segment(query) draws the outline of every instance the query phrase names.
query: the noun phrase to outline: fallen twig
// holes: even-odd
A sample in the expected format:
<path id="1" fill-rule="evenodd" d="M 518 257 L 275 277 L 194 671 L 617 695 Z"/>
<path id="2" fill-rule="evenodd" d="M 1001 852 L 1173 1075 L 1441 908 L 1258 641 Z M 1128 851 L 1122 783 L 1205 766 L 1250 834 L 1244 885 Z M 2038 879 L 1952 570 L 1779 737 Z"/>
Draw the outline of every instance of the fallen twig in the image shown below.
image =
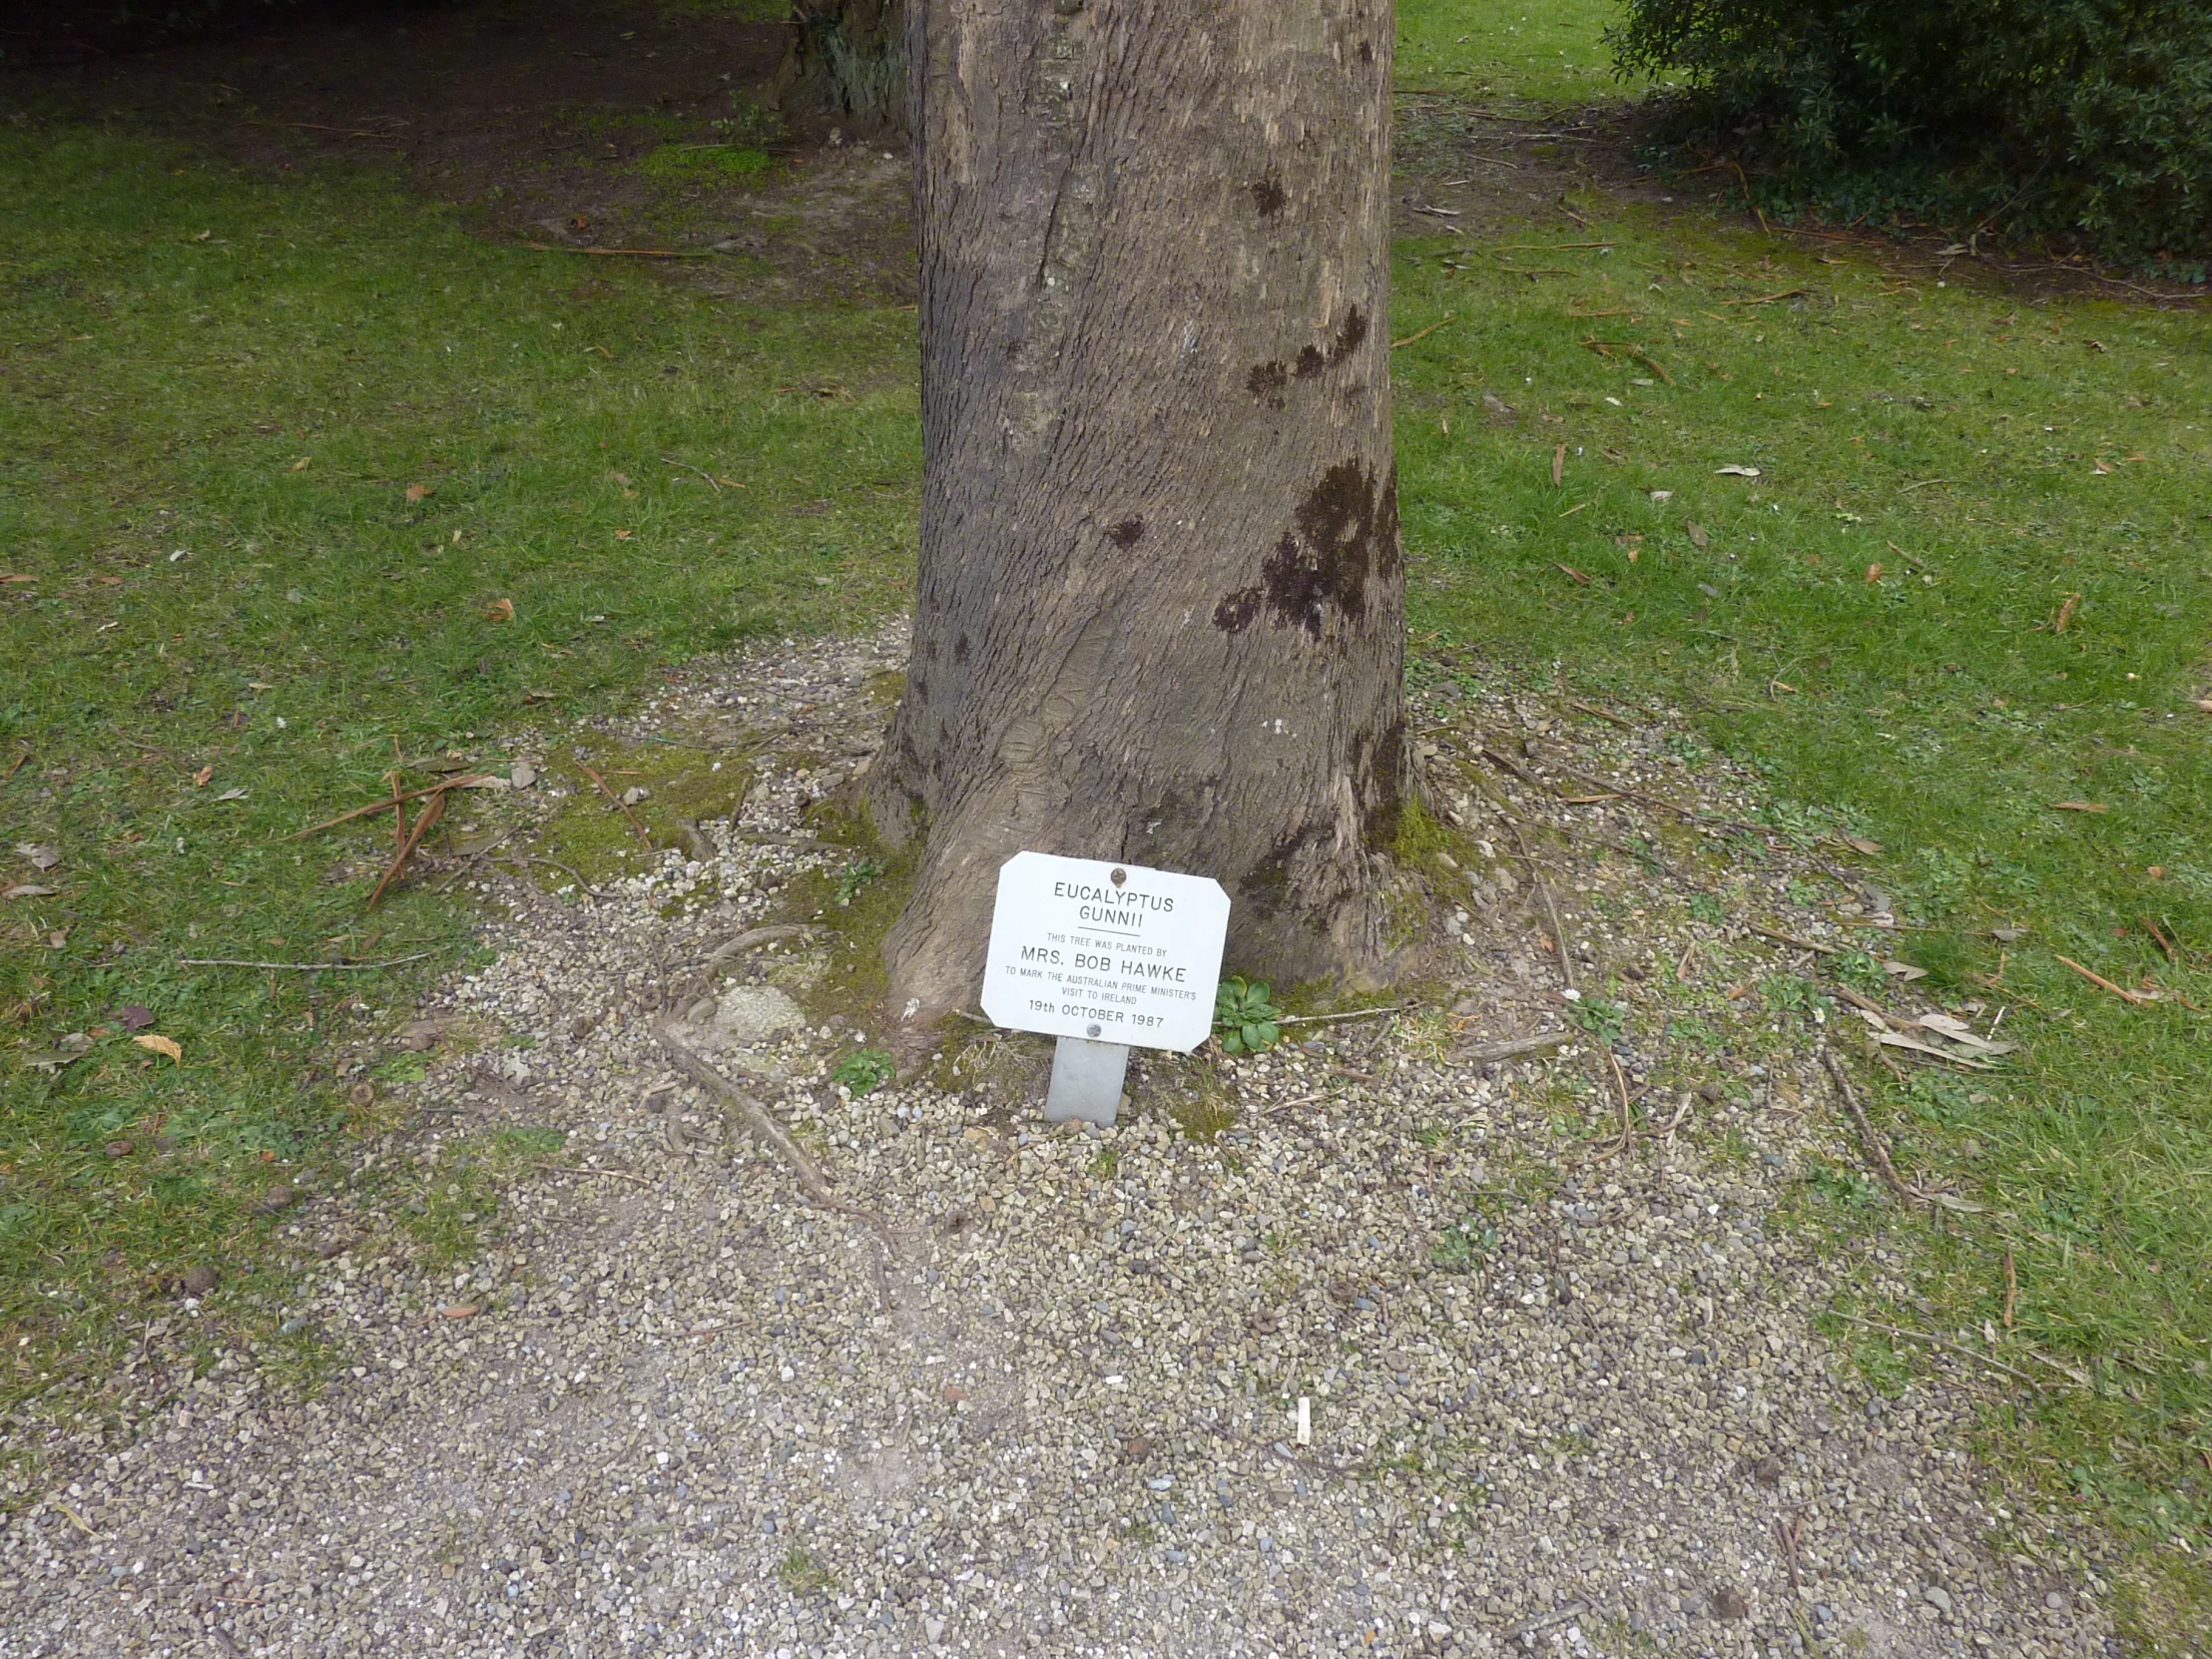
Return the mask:
<path id="1" fill-rule="evenodd" d="M 1550 921 L 1555 950 L 1565 987 L 1569 990 L 1576 990 L 1569 946 L 1554 901 L 1516 822 L 1507 818 L 1506 823 L 1529 873 L 1529 877 Z"/>
<path id="2" fill-rule="evenodd" d="M 1605 1056 L 1615 1084 L 1620 1114 L 1620 1130 L 1617 1142 L 1592 1155 L 1591 1162 L 1603 1162 L 1626 1153 L 1632 1145 L 1633 1131 L 1632 1109 L 1633 1101 L 1629 1093 L 1625 1075 L 1617 1057 L 1607 1048 Z"/>
<path id="3" fill-rule="evenodd" d="M 625 815 L 643 844 L 650 848 L 652 844 L 649 831 L 631 808 L 619 798 L 599 773 L 586 763 L 579 760 L 577 764 L 613 806 Z"/>
<path id="4" fill-rule="evenodd" d="M 2170 961 L 2177 961 L 2180 957 L 2179 947 L 2174 940 L 2161 930 L 2157 922 L 2146 915 L 2138 917 L 2141 924 L 2151 935 Z"/>
<path id="5" fill-rule="evenodd" d="M 721 488 L 720 482 L 710 473 L 696 466 L 673 457 L 663 455 L 664 464 L 697 474 L 708 483 L 713 491 L 719 495 Z"/>
<path id="6" fill-rule="evenodd" d="M 1839 1318 L 1868 1329 L 1925 1343 L 1946 1351 L 2010 1377 L 2032 1388 L 2040 1385 L 2036 1380 L 1994 1359 L 1928 1333 L 1889 1325 L 1848 1314 L 1838 1314 Z"/>
<path id="7" fill-rule="evenodd" d="M 1703 823 L 1755 833 L 1764 833 L 1763 827 L 1738 820 L 1712 818 L 1697 811 L 1578 771 L 1554 761 L 1557 770 L 1593 788 L 1610 792 L 1643 804 L 1671 812 L 1693 823 Z"/>
<path id="8" fill-rule="evenodd" d="M 1758 305 L 1778 301 L 1787 298 L 1810 295 L 1810 290 L 1803 287 L 1793 287 L 1788 289 L 1753 297 L 1734 298 L 1721 301 L 1724 305 Z"/>
<path id="9" fill-rule="evenodd" d="M 1606 722 L 1620 729 L 1633 731 L 1634 723 L 1592 705 L 1569 697 L 1565 702 L 1568 707 Z"/>
<path id="10" fill-rule="evenodd" d="M 1822 1059 L 1840 1095 L 1857 1124 L 1863 1147 L 1887 1186 L 1909 1206 L 1920 1197 L 1904 1182 L 1894 1167 L 1886 1140 L 1875 1129 L 1859 1101 L 1843 1067 L 1833 1051 L 1823 1048 Z"/>
<path id="11" fill-rule="evenodd" d="M 25 746 L 18 754 L 13 762 L 8 768 L 4 776 L 0 776 L 0 786 L 10 782 L 26 763 L 33 751 L 31 747 Z"/>
<path id="12" fill-rule="evenodd" d="M 653 1180 L 626 1172 L 612 1169 L 559 1165 L 540 1163 L 532 1166 L 543 1172 L 590 1176 L 602 1176 L 644 1186 L 654 1185 Z"/>
<path id="13" fill-rule="evenodd" d="M 309 122 L 286 122 L 247 119 L 245 125 L 314 131 L 341 137 L 403 142 L 403 134 L 392 130 L 349 129 Z"/>
<path id="14" fill-rule="evenodd" d="M 1580 343 L 1605 358 L 1624 356 L 1644 364 L 1663 382 L 1669 385 L 1675 384 L 1671 375 L 1646 349 L 1628 342 L 1601 339 L 1595 336 L 1588 336 Z"/>
<path id="15" fill-rule="evenodd" d="M 1749 930 L 1769 939 L 1825 954 L 1842 954 L 1841 947 L 1823 944 L 1754 923 L 1747 923 Z"/>
<path id="16" fill-rule="evenodd" d="M 305 829 L 283 838 L 295 840 L 341 824 L 389 810 L 420 797 L 457 789 L 480 787 L 497 781 L 491 775 L 463 774 L 388 799 L 380 800 Z"/>
<path id="17" fill-rule="evenodd" d="M 1279 1016 L 1275 1023 L 1280 1025 L 1316 1023 L 1334 1023 L 1385 1016 L 1415 1009 L 1420 1004 L 1410 1003 L 1337 1013 L 1302 1016 L 1292 1015 Z"/>
<path id="18" fill-rule="evenodd" d="M 733 838 L 764 844 L 792 846 L 812 850 L 849 850 L 839 843 L 820 837 L 797 832 L 745 829 L 732 822 L 727 827 Z"/>
<path id="19" fill-rule="evenodd" d="M 1444 317 L 1437 322 L 1412 334 L 1390 342 L 1390 349 L 1394 350 L 1429 336 L 1453 320 L 1453 313 L 1447 313 Z"/>
<path id="20" fill-rule="evenodd" d="M 2148 993 L 2128 990 L 2068 957 L 2053 951 L 2056 959 L 2089 981 L 2132 1004 L 2145 1004 L 2160 1000 L 2158 993 Z"/>
<path id="21" fill-rule="evenodd" d="M 272 971 L 359 971 L 380 969 L 431 957 L 435 951 L 423 951 L 404 956 L 368 962 L 320 962 L 302 963 L 257 960 L 177 958 L 178 965 L 238 967 Z"/>
<path id="22" fill-rule="evenodd" d="M 1529 1621 L 1516 1629 L 1506 1639 L 1509 1645 L 1550 1627 L 1576 1619 L 1590 1610 L 1587 1604 L 1577 1601 L 1562 1609 Z"/>
<path id="23" fill-rule="evenodd" d="M 1484 746 L 1477 752 L 1485 759 L 1531 788 L 1542 789 L 1542 785 L 1519 765 L 1496 751 Z"/>
<path id="24" fill-rule="evenodd" d="M 390 886 L 398 879 L 426 833 L 442 818 L 446 797 L 445 791 L 432 793 L 428 803 L 419 814 L 412 829 L 367 900 L 366 907 L 373 909 Z"/>
<path id="25" fill-rule="evenodd" d="M 526 242 L 520 246 L 530 251 L 558 252 L 597 257 L 630 257 L 658 259 L 714 258 L 712 251 L 679 251 L 636 249 L 614 249 L 598 247 L 574 247 Z"/>
<path id="26" fill-rule="evenodd" d="M 1533 1035 L 1465 1047 L 1453 1051 L 1453 1058 L 1469 1063 L 1491 1063 L 1557 1048 L 1570 1041 L 1574 1033 L 1563 1028 Z"/>

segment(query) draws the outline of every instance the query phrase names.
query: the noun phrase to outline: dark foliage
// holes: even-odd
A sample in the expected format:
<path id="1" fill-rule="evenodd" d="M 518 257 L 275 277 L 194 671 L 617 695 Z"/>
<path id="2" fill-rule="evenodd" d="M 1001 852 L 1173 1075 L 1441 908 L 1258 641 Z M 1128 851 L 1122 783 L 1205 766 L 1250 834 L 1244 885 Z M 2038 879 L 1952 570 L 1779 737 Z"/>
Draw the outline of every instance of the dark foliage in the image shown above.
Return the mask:
<path id="1" fill-rule="evenodd" d="M 1628 0 L 1629 21 L 1610 37 L 1621 66 L 1682 84 L 1672 137 L 1710 141 L 1766 161 L 1777 200 L 1836 211 L 1937 218 L 1958 228 L 2073 237 L 2118 259 L 2198 264 L 2212 249 L 2212 12 L 2204 0 Z"/>
<path id="2" fill-rule="evenodd" d="M 8 27 L 0 33 L 0 63 L 18 66 L 71 61 L 142 51 L 184 41 L 240 34 L 291 16 L 336 16 L 351 21 L 373 21 L 382 16 L 403 23 L 407 12 L 449 2 L 445 0 L 20 0 L 6 10 Z"/>

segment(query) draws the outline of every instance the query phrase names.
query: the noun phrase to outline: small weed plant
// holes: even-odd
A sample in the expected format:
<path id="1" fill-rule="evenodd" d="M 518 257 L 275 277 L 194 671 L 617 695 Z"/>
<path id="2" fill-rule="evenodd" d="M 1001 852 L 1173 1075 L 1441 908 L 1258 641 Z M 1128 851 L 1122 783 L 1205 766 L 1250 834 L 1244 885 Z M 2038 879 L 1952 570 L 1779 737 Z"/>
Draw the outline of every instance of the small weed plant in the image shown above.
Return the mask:
<path id="1" fill-rule="evenodd" d="M 1224 1051 L 1233 1056 L 1261 1052 L 1280 1043 L 1282 1011 L 1273 1001 L 1271 985 L 1264 981 L 1248 981 L 1241 977 L 1232 977 L 1218 986 L 1214 1029 Z"/>
<path id="2" fill-rule="evenodd" d="M 861 1098 L 891 1081 L 895 1073 L 895 1062 L 888 1052 L 863 1047 L 854 1050 L 839 1063 L 832 1073 L 832 1081 L 848 1090 L 853 1098 Z"/>

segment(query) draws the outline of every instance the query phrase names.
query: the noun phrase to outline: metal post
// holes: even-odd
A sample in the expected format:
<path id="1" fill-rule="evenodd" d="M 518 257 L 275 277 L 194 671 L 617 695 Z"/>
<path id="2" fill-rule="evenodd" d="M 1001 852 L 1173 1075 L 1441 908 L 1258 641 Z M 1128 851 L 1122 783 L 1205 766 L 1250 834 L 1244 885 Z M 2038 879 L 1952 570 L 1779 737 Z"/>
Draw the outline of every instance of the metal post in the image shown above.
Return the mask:
<path id="1" fill-rule="evenodd" d="M 1054 1123 L 1077 1119 L 1103 1126 L 1114 1124 L 1122 1092 L 1129 1049 L 1127 1045 L 1062 1036 L 1058 1039 L 1044 1117 Z"/>

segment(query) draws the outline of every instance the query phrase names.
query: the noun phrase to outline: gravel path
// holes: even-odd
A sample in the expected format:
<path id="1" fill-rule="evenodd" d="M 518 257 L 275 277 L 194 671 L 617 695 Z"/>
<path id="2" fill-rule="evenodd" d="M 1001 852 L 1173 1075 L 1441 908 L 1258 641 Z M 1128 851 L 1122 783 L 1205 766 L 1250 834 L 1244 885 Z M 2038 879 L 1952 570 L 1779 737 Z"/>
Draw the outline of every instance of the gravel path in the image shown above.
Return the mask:
<path id="1" fill-rule="evenodd" d="M 429 1277 L 400 1253 L 325 1262 L 289 1310 L 340 1345 L 348 1368 L 313 1399 L 291 1398 L 235 1356 L 198 1381 L 136 1446 L 98 1451 L 0 1529 L 0 1655 L 871 1655 L 2101 1654 L 2113 1649 L 2096 1579 L 2049 1565 L 1963 1450 L 1984 1370 L 1877 1395 L 1809 1323 L 1847 1277 L 1881 1284 L 1893 1268 L 1877 1242 L 1845 1261 L 1780 1223 L 1810 1161 L 1859 1167 L 1830 1113 L 1810 1036 L 1733 998 L 1766 1042 L 1664 1040 L 1692 940 L 1720 980 L 1774 942 L 1691 914 L 1703 829 L 1619 801 L 1569 809 L 1534 787 L 1548 759 L 1729 817 L 1750 798 L 1716 770 L 1665 769 L 1659 728 L 1568 740 L 1558 712 L 1430 688 L 1428 758 L 1470 832 L 1534 845 L 1468 871 L 1460 1009 L 1293 1029 L 1312 1040 L 1230 1068 L 1153 1060 L 1119 1128 L 1052 1132 L 1008 1100 L 1033 1078 L 1042 1045 L 987 1039 L 918 1081 L 855 1098 L 828 1080 L 853 1030 L 761 1031 L 807 966 L 804 945 L 743 953 L 715 1003 L 672 994 L 682 964 L 775 912 L 780 882 L 831 853 L 772 839 L 866 747 L 862 686 L 899 648 L 894 637 L 789 649 L 669 697 L 626 735 L 714 718 L 773 731 L 787 758 L 701 864 L 671 855 L 594 901 L 487 874 L 510 913 L 486 928 L 499 957 L 425 1013 L 540 1039 L 534 1048 L 438 1054 L 410 1155 L 502 1123 L 564 1129 L 567 1143 L 505 1196 L 496 1247 L 465 1272 Z M 1539 931 L 1559 905 L 1581 985 L 1625 985 L 1625 1024 L 1608 1048 L 1573 1023 Z M 796 1142 L 824 1188 L 673 1062 L 655 1027 L 667 1020 Z M 1530 735 L 1489 798 L 1465 764 L 1506 728 Z M 1485 1061 L 1480 1043 L 1554 1028 L 1572 1039 L 1520 1062 Z M 1835 938 L 1834 916 L 1771 909 L 1795 939 Z M 1625 1149 L 1606 1092 L 1616 1083 L 1638 1108 Z M 1777 849 L 1756 882 L 1825 866 Z"/>

